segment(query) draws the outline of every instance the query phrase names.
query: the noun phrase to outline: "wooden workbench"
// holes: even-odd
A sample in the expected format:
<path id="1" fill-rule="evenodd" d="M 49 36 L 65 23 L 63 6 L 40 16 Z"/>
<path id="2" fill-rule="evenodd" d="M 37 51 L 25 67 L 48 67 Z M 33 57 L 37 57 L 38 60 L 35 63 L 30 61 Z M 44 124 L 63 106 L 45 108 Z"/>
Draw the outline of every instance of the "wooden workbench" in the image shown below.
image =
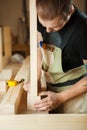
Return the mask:
<path id="1" fill-rule="evenodd" d="M 62 114 L 49 115 L 45 114 L 47 115 L 41 115 L 41 114 L 36 115 L 32 114 L 34 115 L 29 114 L 31 115 L 20 115 L 8 116 L 10 115 L 6 116 L 0 116 L 0 129 L 3 130 L 20 130 L 18 129 L 25 130 L 87 130 L 87 115 L 73 115 L 75 114 L 71 115 L 70 114 L 68 115 L 64 114 L 60 115 Z"/>

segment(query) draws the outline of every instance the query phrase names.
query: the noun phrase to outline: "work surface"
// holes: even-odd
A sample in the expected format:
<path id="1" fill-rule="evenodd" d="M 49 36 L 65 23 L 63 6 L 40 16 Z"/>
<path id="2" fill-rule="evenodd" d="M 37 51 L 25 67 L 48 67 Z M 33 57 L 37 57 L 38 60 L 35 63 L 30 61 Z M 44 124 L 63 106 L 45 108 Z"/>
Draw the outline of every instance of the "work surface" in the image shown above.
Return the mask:
<path id="1" fill-rule="evenodd" d="M 87 130 L 87 115 L 71 115 L 69 114 L 70 115 L 61 114 L 63 115 L 59 114 L 52 115 L 48 114 L 41 114 L 43 115 L 39 114 L 38 115 L 36 114 L 29 114 L 31 115 L 27 114 L 29 115 L 17 115 L 11 116 L 13 115 L 9 116 L 11 115 L 5 116 L 0 116 L 0 130 L 20 130 L 18 129 L 25 130 Z"/>

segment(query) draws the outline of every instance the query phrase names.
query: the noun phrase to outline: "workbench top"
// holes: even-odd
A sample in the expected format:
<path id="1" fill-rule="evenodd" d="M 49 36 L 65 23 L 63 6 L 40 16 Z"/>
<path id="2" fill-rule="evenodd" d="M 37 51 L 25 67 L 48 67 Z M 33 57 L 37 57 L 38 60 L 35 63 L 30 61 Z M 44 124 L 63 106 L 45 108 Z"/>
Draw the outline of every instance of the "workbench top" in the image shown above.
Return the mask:
<path id="1" fill-rule="evenodd" d="M 0 129 L 3 130 L 20 130 L 18 129 L 25 130 L 87 130 L 87 115 L 79 114 L 81 115 L 77 114 L 74 115 L 73 113 L 72 115 L 68 114 L 54 114 L 56 115 L 52 114 L 53 115 L 49 114 L 25 114 L 23 115 L 12 115 L 0 116 Z"/>

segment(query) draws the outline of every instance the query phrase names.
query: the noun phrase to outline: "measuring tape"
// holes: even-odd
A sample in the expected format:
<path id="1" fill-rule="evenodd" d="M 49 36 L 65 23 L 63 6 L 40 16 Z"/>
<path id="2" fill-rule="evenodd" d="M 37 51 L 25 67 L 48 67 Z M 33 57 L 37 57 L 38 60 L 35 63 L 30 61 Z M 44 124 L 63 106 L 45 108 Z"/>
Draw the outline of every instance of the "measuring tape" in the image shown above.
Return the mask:
<path id="1" fill-rule="evenodd" d="M 7 83 L 7 86 L 11 87 L 15 86 L 19 83 L 23 82 L 25 80 L 23 79 L 19 80 L 21 81 L 13 80 L 7 80 L 6 85 Z"/>

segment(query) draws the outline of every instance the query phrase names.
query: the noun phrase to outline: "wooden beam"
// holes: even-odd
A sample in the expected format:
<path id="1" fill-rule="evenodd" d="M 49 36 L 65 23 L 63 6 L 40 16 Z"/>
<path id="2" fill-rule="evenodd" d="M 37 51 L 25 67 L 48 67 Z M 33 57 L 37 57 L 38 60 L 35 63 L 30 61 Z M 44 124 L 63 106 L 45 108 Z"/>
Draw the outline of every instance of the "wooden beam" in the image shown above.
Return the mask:
<path id="1" fill-rule="evenodd" d="M 10 27 L 3 27 L 3 36 L 4 46 L 3 50 L 4 48 L 3 52 L 4 50 L 3 63 L 3 67 L 5 67 L 8 63 L 10 60 L 12 53 L 12 44 L 11 31 Z"/>
<path id="2" fill-rule="evenodd" d="M 27 102 L 27 109 L 29 110 L 33 110 L 33 103 L 38 100 L 40 100 L 40 97 L 38 95 L 37 78 L 37 16 L 36 11 L 36 7 L 35 3 L 36 5 L 36 0 L 30 0 L 30 4 L 29 2 L 30 8 L 30 79 L 31 85 L 30 89 L 31 93 L 28 93 Z"/>
<path id="3" fill-rule="evenodd" d="M 3 68 L 3 64 L 2 60 L 3 56 L 3 52 L 2 41 L 2 27 L 0 27 L 0 72 Z"/>
<path id="4" fill-rule="evenodd" d="M 11 35 L 11 31 L 9 27 L 0 27 L 0 71 L 7 65 L 11 57 L 11 52 L 12 54 L 11 49 L 12 51 L 11 44 L 12 46 Z M 3 53 L 4 53 L 4 54 L 3 55 Z"/>
<path id="5" fill-rule="evenodd" d="M 3 34 L 4 32 L 3 36 L 4 42 L 4 46 L 5 56 L 7 57 L 11 57 L 12 53 L 11 49 L 12 51 L 12 44 L 11 31 L 10 27 L 3 27 Z"/>
<path id="6" fill-rule="evenodd" d="M 36 0 L 30 0 L 30 72 L 31 76 L 30 74 L 31 88 L 31 95 L 33 96 L 37 96 L 37 91 L 38 93 L 37 86 L 37 19 L 36 12 L 36 8 L 35 3 L 36 5 Z"/>
<path id="7" fill-rule="evenodd" d="M 44 113 L 46 114 L 49 112 L 45 111 L 42 112 L 41 110 L 40 112 L 35 111 L 33 105 L 35 102 L 40 100 L 40 96 L 38 96 L 38 92 L 37 77 L 37 19 L 36 4 L 36 0 L 30 0 L 30 4 L 29 2 L 30 8 L 30 80 L 31 84 L 30 88 L 30 92 L 28 92 L 27 101 L 27 109 L 31 112 L 28 112 L 33 114 L 36 113 L 42 113 L 40 114 Z M 42 75 L 41 81 L 41 85 L 44 87 L 42 89 L 44 90 L 44 88 L 46 85 L 45 81 L 44 80 L 44 76 Z"/>

